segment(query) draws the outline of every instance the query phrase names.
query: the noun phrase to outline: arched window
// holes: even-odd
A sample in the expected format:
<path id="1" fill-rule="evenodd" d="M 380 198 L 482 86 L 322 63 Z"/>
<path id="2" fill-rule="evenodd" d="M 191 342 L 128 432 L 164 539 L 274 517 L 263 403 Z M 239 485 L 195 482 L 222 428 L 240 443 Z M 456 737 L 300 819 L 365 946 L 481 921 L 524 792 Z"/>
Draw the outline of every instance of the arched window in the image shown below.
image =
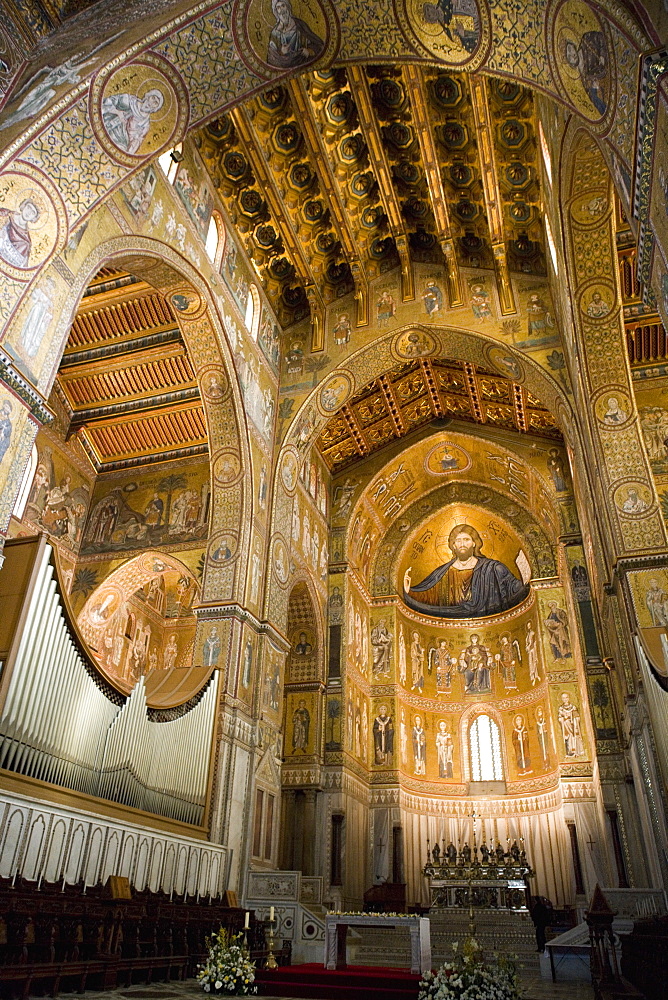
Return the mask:
<path id="1" fill-rule="evenodd" d="M 175 179 L 179 164 L 183 158 L 182 143 L 178 143 L 175 147 L 164 152 L 157 158 L 160 165 L 169 183 L 173 183 Z"/>
<path id="2" fill-rule="evenodd" d="M 484 714 L 476 717 L 469 729 L 469 738 L 471 773 L 471 781 L 492 781 L 503 780 L 503 769 L 499 728 L 497 724 L 490 716 Z"/>
<path id="3" fill-rule="evenodd" d="M 550 223 L 546 213 L 544 217 L 546 235 L 551 261 L 556 276 L 559 272 L 557 253 Z"/>
<path id="4" fill-rule="evenodd" d="M 20 488 L 13 511 L 13 516 L 20 520 L 23 516 L 30 492 L 34 475 L 36 470 L 38 459 L 37 447 L 33 445 L 29 461 L 24 473 Z"/>
<path id="5" fill-rule="evenodd" d="M 209 258 L 214 265 L 218 263 L 219 257 L 222 251 L 220 236 L 221 232 L 221 223 L 215 211 L 210 218 L 205 244 L 205 249 Z"/>
<path id="6" fill-rule="evenodd" d="M 246 305 L 245 316 L 244 320 L 246 327 L 254 340 L 257 340 L 260 321 L 260 300 L 258 291 L 255 285 L 250 285 Z"/>
<path id="7" fill-rule="evenodd" d="M 548 144 L 546 139 L 541 121 L 539 119 L 538 126 L 539 136 L 541 149 L 547 177 L 550 187 L 552 184 L 552 162 Z"/>

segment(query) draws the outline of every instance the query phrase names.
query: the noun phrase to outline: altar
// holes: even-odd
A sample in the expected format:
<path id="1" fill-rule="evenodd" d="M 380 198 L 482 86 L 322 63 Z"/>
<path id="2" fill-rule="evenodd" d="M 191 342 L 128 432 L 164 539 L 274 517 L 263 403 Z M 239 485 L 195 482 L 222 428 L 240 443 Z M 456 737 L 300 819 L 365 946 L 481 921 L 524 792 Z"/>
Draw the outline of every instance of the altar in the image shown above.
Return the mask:
<path id="1" fill-rule="evenodd" d="M 524 849 L 515 843 L 505 851 L 498 844 L 496 849 L 487 847 L 484 843 L 479 850 L 474 841 L 473 849 L 465 844 L 459 851 L 451 844 L 442 849 L 437 842 L 432 848 L 427 844 L 427 860 L 422 872 L 430 882 L 430 908 L 437 909 L 485 908 L 528 911 L 531 896 L 529 881 L 535 874 L 527 859 Z"/>
<path id="2" fill-rule="evenodd" d="M 325 919 L 325 944 L 324 967 L 329 970 L 347 968 L 346 951 L 346 935 L 349 927 L 368 927 L 392 929 L 399 927 L 407 927 L 410 933 L 411 955 L 411 973 L 423 974 L 431 970 L 430 922 L 428 918 L 415 915 L 364 913 L 329 913 Z"/>

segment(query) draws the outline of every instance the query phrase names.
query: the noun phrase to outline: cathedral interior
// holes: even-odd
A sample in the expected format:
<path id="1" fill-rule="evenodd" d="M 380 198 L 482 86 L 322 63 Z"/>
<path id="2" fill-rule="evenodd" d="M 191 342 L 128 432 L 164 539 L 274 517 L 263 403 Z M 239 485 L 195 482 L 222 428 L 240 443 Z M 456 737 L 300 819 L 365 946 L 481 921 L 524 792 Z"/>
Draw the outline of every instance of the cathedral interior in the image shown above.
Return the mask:
<path id="1" fill-rule="evenodd" d="M 38 910 L 50 891 L 75 904 L 119 886 L 131 897 L 194 910 L 203 899 L 231 929 L 268 920 L 294 963 L 323 962 L 327 914 L 389 911 L 430 916 L 434 954 L 476 901 L 480 927 L 527 926 L 536 900 L 553 910 L 554 934 L 583 926 L 596 888 L 626 920 L 623 972 L 649 997 L 657 996 L 668 929 L 668 60 L 668 7 L 657 0 L 396 1 L 375 6 L 339 0 L 240 0 L 193 5 L 185 0 L 5 0 L 0 28 L 0 895 L 0 965 L 45 963 Z M 470 864 L 487 867 L 497 856 L 519 871 L 502 888 L 471 888 Z M 383 964 L 381 946 L 357 944 L 361 965 Z M 470 872 L 457 889 L 450 868 Z"/>

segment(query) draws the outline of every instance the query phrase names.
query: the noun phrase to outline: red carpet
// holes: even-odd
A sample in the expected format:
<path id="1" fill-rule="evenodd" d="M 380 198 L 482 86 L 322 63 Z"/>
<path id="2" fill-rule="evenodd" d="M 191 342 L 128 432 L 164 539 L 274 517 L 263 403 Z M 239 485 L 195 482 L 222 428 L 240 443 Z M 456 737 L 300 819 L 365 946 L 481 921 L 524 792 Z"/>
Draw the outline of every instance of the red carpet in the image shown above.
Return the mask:
<path id="1" fill-rule="evenodd" d="M 260 995 L 300 998 L 311 998 L 315 1000 L 366 1000 L 416 1000 L 418 993 L 418 984 L 421 977 L 403 969 L 351 966 L 344 970 L 328 971 L 320 964 L 304 964 L 281 967 L 275 970 L 258 970 L 256 977 Z"/>

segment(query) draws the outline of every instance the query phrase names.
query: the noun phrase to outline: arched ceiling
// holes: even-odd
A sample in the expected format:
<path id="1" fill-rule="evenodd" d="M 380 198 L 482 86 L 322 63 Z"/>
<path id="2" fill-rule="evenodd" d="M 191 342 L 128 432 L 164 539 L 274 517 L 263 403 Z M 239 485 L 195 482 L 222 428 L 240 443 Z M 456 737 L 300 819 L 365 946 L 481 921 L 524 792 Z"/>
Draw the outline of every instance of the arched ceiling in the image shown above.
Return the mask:
<path id="1" fill-rule="evenodd" d="M 450 305 L 463 302 L 461 267 L 496 267 L 503 312 L 515 313 L 508 271 L 545 275 L 545 253 L 541 220 L 536 117 L 531 93 L 515 82 L 416 66 L 353 66 L 306 74 L 269 89 L 200 130 L 197 139 L 203 159 L 260 275 L 280 321 L 284 327 L 355 288 L 363 317 L 369 280 L 401 264 L 404 301 L 415 298 L 410 262 L 442 263 L 448 273 Z"/>
<path id="2" fill-rule="evenodd" d="M 526 388 L 500 375 L 469 363 L 450 359 L 421 359 L 401 364 L 364 387 L 330 419 L 317 440 L 317 446 L 333 473 L 381 448 L 391 440 L 399 438 L 437 419 L 449 418 L 559 440 L 561 435 L 553 415 Z"/>
<path id="3" fill-rule="evenodd" d="M 126 271 L 105 267 L 96 275 L 86 291 L 72 325 L 55 387 L 70 417 L 69 436 L 76 433 L 98 471 L 207 452 L 207 431 L 198 386 L 176 319 L 167 300 L 152 287 Z"/>

